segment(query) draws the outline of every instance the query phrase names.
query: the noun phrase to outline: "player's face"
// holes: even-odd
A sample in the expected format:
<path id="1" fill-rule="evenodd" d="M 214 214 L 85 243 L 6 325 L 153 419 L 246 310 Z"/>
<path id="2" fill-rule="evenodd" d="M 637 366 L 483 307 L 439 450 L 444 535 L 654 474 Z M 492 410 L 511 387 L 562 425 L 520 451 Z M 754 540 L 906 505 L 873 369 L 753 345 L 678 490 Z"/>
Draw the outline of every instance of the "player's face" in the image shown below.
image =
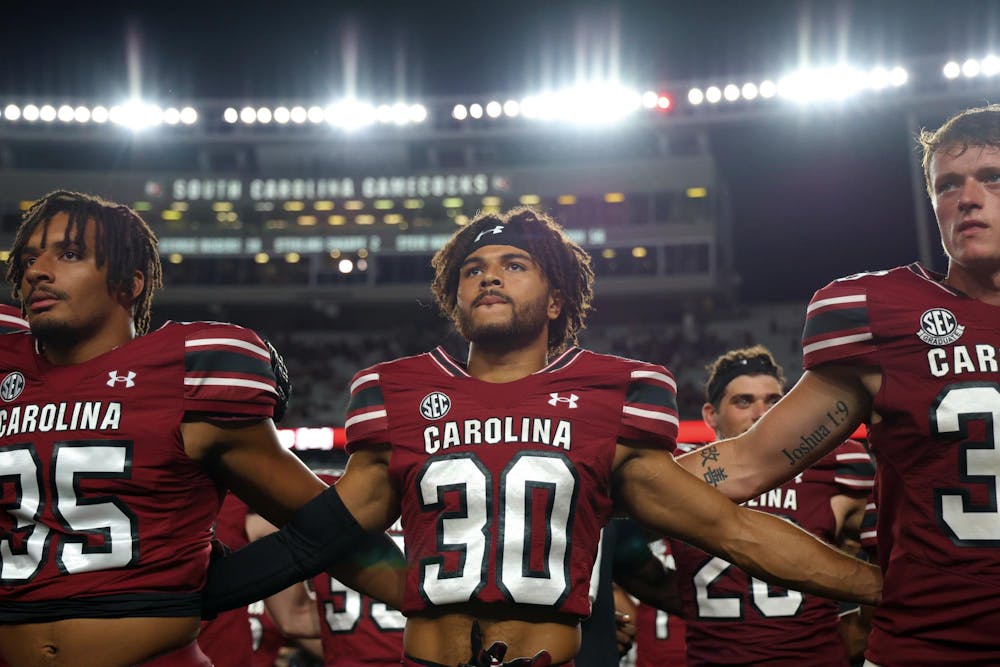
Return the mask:
<path id="1" fill-rule="evenodd" d="M 23 254 L 24 272 L 20 287 L 31 330 L 40 339 L 66 344 L 97 334 L 120 307 L 115 297 L 109 293 L 107 282 L 107 264 L 98 269 L 94 253 L 96 230 L 92 219 L 86 223 L 83 246 L 73 242 L 76 230 L 67 239 L 66 232 L 69 221 L 67 213 L 58 213 L 48 222 L 44 246 L 42 240 L 45 223 L 39 224 L 28 240 Z"/>
<path id="2" fill-rule="evenodd" d="M 737 436 L 745 432 L 772 407 L 781 397 L 783 393 L 781 384 L 772 375 L 761 374 L 738 376 L 728 383 L 717 411 L 711 403 L 706 403 L 703 407 L 703 419 L 716 433 L 719 438 L 728 438 Z"/>
<path id="3" fill-rule="evenodd" d="M 963 154 L 956 155 L 946 147 L 936 152 L 930 161 L 929 174 L 933 192 L 933 204 L 944 248 L 951 261 L 951 265 L 970 270 L 982 268 L 995 271 L 1000 265 L 1000 148 L 992 146 L 970 146 Z"/>
<path id="4" fill-rule="evenodd" d="M 460 333 L 470 342 L 489 345 L 520 346 L 531 342 L 547 332 L 547 323 L 559 315 L 560 305 L 540 267 L 527 252 L 516 247 L 503 245 L 490 245 L 478 249 L 467 257 L 461 268 L 456 301 L 456 325 Z"/>

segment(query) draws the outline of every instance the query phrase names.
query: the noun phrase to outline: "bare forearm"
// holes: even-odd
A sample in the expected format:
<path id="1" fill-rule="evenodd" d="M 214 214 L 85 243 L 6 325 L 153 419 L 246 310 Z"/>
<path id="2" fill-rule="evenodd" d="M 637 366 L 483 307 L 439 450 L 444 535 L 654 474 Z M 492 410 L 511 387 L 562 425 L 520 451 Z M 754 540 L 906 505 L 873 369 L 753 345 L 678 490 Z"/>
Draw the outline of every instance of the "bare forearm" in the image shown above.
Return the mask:
<path id="1" fill-rule="evenodd" d="M 741 529 L 723 543 L 727 559 L 752 575 L 778 585 L 829 598 L 875 605 L 880 600 L 882 579 L 878 568 L 839 551 L 782 519 L 763 513 L 745 509 L 740 512 Z"/>
<path id="2" fill-rule="evenodd" d="M 406 561 L 403 553 L 388 534 L 369 534 L 358 547 L 353 558 L 330 569 L 329 573 L 351 588 L 383 602 L 396 609 L 401 609 L 405 584 Z"/>

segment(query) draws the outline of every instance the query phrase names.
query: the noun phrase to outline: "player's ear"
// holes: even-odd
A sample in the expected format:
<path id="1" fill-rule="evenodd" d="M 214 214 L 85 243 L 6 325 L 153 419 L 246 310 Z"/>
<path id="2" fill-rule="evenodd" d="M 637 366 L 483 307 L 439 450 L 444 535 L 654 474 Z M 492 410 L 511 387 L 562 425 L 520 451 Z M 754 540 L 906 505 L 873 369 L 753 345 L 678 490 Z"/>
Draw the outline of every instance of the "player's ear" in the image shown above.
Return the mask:
<path id="1" fill-rule="evenodd" d="M 124 305 L 133 305 L 142 293 L 145 287 L 145 276 L 143 272 L 137 269 L 133 274 L 130 281 L 123 282 L 118 290 L 120 298 Z"/>
<path id="2" fill-rule="evenodd" d="M 705 402 L 702 408 L 702 413 L 703 421 L 714 431 L 716 430 L 718 419 L 718 414 L 714 406 L 709 402 Z"/>
<path id="3" fill-rule="evenodd" d="M 549 320 L 556 320 L 561 314 L 563 306 L 563 296 L 560 290 L 556 289 L 550 289 L 548 303 L 547 312 Z"/>

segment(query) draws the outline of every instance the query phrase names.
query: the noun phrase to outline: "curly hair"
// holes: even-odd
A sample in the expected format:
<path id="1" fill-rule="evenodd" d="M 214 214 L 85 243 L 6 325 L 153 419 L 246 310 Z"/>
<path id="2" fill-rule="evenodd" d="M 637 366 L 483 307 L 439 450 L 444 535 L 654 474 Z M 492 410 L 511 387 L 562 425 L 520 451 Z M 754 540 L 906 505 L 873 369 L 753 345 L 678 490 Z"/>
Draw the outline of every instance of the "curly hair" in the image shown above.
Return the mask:
<path id="1" fill-rule="evenodd" d="M 69 191 L 55 191 L 47 194 L 28 208 L 18 229 L 9 254 L 6 279 L 12 283 L 12 293 L 15 299 L 22 299 L 21 284 L 25 270 L 22 260 L 24 249 L 32 234 L 41 226 L 43 230 L 42 244 L 46 243 L 49 221 L 58 213 L 66 213 L 69 219 L 65 239 L 83 247 L 87 220 L 92 220 L 95 225 L 95 260 L 99 268 L 108 265 L 107 278 L 108 291 L 112 293 L 132 285 L 135 271 L 140 271 L 145 277 L 144 287 L 133 304 L 133 318 L 138 335 L 146 333 L 149 328 L 153 295 L 162 285 L 162 269 L 155 234 L 143 219 L 129 207 L 104 200 L 95 196 Z"/>
<path id="2" fill-rule="evenodd" d="M 590 262 L 590 255 L 576 243 L 569 239 L 560 225 L 548 215 L 528 207 L 517 207 L 505 213 L 479 213 L 467 226 L 456 232 L 446 244 L 432 258 L 431 265 L 435 272 L 431 290 L 443 315 L 454 321 L 460 270 L 476 239 L 484 229 L 512 223 L 524 225 L 530 231 L 526 249 L 539 265 L 551 288 L 558 290 L 564 302 L 559 316 L 549 324 L 547 346 L 550 355 L 558 354 L 568 346 L 578 343 L 578 333 L 584 328 L 587 314 L 592 307 L 594 274 Z"/>
<path id="3" fill-rule="evenodd" d="M 1000 104 L 992 104 L 986 106 L 968 109 L 952 117 L 936 130 L 923 129 L 916 139 L 923 151 L 922 164 L 925 180 L 925 186 L 930 197 L 934 196 L 933 185 L 930 179 L 930 164 L 934 154 L 942 150 L 951 155 L 957 156 L 962 154 L 971 146 L 990 146 L 1000 148 Z"/>
<path id="4" fill-rule="evenodd" d="M 704 389 L 706 401 L 712 404 L 718 409 L 720 401 L 725 392 L 725 387 L 735 378 L 744 375 L 771 375 L 783 387 L 786 381 L 782 368 L 776 361 L 769 349 L 760 344 L 750 347 L 731 350 L 725 353 L 706 366 L 708 374 Z"/>

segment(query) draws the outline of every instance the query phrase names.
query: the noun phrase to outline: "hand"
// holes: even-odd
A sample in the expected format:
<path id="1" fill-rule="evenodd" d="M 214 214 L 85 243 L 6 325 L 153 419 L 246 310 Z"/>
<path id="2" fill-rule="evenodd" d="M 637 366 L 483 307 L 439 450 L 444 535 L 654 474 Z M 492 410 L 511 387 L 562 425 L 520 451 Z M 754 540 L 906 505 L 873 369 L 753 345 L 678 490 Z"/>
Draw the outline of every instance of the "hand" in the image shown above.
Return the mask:
<path id="1" fill-rule="evenodd" d="M 508 649 L 506 642 L 496 641 L 484 650 L 482 644 L 484 637 L 478 621 L 474 621 L 471 630 L 471 638 L 472 656 L 469 663 L 459 663 L 458 667 L 548 667 L 551 663 L 551 657 L 547 651 L 542 650 L 531 657 L 523 657 L 506 662 L 502 661 Z"/>
<path id="2" fill-rule="evenodd" d="M 623 656 L 630 651 L 636 635 L 637 629 L 631 615 L 629 614 L 616 611 L 616 639 L 619 656 Z"/>
<path id="3" fill-rule="evenodd" d="M 292 386 L 287 368 L 283 359 L 271 342 L 269 340 L 262 338 L 263 342 L 270 353 L 272 370 L 274 374 L 277 393 L 277 399 L 273 415 L 273 422 L 276 424 L 280 422 L 286 411 L 292 390 Z"/>

